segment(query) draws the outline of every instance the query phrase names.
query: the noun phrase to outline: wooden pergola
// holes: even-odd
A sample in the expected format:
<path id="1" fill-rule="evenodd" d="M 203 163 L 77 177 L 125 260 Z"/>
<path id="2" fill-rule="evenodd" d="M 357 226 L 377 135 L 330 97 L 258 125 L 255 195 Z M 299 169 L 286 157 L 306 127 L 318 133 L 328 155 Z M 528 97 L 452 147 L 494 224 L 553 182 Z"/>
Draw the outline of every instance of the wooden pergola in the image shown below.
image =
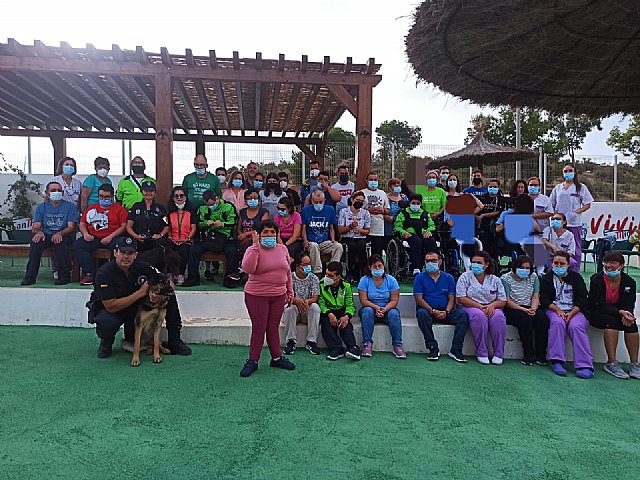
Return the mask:
<path id="1" fill-rule="evenodd" d="M 33 46 L 23 45 L 10 38 L 6 44 L 0 44 L 0 135 L 49 137 L 53 144 L 55 161 L 65 155 L 66 138 L 155 140 L 159 198 L 166 199 L 173 185 L 172 140 L 195 141 L 195 153 L 204 153 L 205 142 L 284 144 L 296 145 L 311 159 L 323 160 L 326 135 L 347 109 L 356 119 L 357 152 L 357 173 L 367 172 L 371 165 L 372 131 L 372 90 L 380 81 L 379 66 L 372 57 L 366 64 L 353 64 L 350 56 L 345 63 L 333 63 L 327 55 L 322 62 L 309 62 L 306 54 L 299 60 L 289 60 L 281 53 L 278 59 L 263 59 L 260 52 L 253 58 L 240 58 L 236 51 L 231 58 L 218 58 L 214 49 L 206 56 L 195 56 L 189 48 L 184 55 L 171 54 L 165 47 L 159 53 L 150 53 L 138 46 L 135 51 L 125 50 L 114 44 L 111 50 L 100 50 L 89 44 L 83 49 L 74 48 L 62 41 L 59 47 L 47 46 L 36 40 Z M 364 175 L 359 175 L 358 185 L 364 184 Z"/>

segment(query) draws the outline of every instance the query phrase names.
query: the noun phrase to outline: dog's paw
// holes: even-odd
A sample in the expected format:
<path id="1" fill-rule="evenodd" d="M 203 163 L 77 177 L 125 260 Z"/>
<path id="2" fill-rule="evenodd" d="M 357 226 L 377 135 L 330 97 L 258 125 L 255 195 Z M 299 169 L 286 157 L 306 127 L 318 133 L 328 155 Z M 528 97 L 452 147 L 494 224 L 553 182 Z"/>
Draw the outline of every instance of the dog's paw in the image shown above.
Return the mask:
<path id="1" fill-rule="evenodd" d="M 132 358 L 131 365 L 132 367 L 136 367 L 140 366 L 141 363 L 139 358 L 134 358 L 133 360 Z"/>
<path id="2" fill-rule="evenodd" d="M 166 355 L 171 355 L 171 351 L 167 348 L 161 345 L 159 349 L 160 349 L 160 352 Z"/>
<path id="3" fill-rule="evenodd" d="M 153 362 L 157 364 L 157 363 L 161 363 L 162 361 L 162 357 L 160 356 L 154 356 L 153 361 Z"/>

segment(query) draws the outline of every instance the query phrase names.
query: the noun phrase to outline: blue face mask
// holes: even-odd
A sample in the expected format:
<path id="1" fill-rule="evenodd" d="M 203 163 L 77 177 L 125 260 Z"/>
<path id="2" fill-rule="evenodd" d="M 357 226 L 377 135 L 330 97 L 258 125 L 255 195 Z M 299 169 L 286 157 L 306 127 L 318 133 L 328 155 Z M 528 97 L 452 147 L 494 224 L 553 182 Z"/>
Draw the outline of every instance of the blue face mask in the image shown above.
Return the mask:
<path id="1" fill-rule="evenodd" d="M 69 165 L 65 165 L 64 167 L 63 165 L 63 173 L 67 175 L 72 175 L 75 173 L 75 169 L 73 166 Z"/>
<path id="2" fill-rule="evenodd" d="M 437 180 L 432 178 L 428 178 L 430 179 L 427 179 L 427 184 L 429 187 L 433 187 L 436 186 L 437 182 Z"/>
<path id="3" fill-rule="evenodd" d="M 428 273 L 434 273 L 438 271 L 439 269 L 438 263 L 436 262 L 428 262 L 425 264 L 425 268 Z"/>
<path id="4" fill-rule="evenodd" d="M 499 191 L 499 188 L 497 187 L 488 187 L 488 193 L 493 195 L 497 195 Z"/>
<path id="5" fill-rule="evenodd" d="M 312 266 L 310 265 L 307 265 L 303 266 L 302 270 L 305 275 L 309 275 L 312 271 Z"/>
<path id="6" fill-rule="evenodd" d="M 218 205 L 216 204 L 212 204 L 214 205 L 209 205 L 209 208 L 211 211 L 215 211 L 218 207 Z"/>
<path id="7" fill-rule="evenodd" d="M 277 242 L 276 237 L 262 237 L 260 240 L 261 245 L 266 248 L 274 248 Z"/>
<path id="8" fill-rule="evenodd" d="M 562 220 L 551 220 L 550 222 L 550 226 L 554 229 L 558 229 L 562 228 L 563 224 Z"/>
<path id="9" fill-rule="evenodd" d="M 441 182 L 446 182 L 448 180 L 449 174 L 441 174 L 440 176 Z"/>
<path id="10" fill-rule="evenodd" d="M 374 190 L 376 190 L 378 187 L 378 181 L 368 181 L 368 185 L 369 189 Z"/>
<path id="11" fill-rule="evenodd" d="M 232 185 L 235 187 L 241 187 L 243 185 L 243 181 L 240 179 L 236 179 L 232 180 Z"/>
<path id="12" fill-rule="evenodd" d="M 421 207 L 420 205 L 410 204 L 412 205 L 409 205 L 410 210 L 415 213 L 419 211 Z"/>
<path id="13" fill-rule="evenodd" d="M 384 269 L 373 269 L 372 268 L 371 273 L 374 277 L 378 277 L 378 278 L 384 275 Z"/>
<path id="14" fill-rule="evenodd" d="M 99 205 L 103 208 L 107 208 L 111 206 L 112 204 L 112 200 L 107 200 L 99 199 Z"/>
<path id="15" fill-rule="evenodd" d="M 621 274 L 621 271 L 616 269 L 617 270 L 609 271 L 604 271 L 607 276 L 612 278 L 617 277 Z"/>
<path id="16" fill-rule="evenodd" d="M 397 186 L 393 187 L 393 192 L 396 194 L 400 194 L 401 192 L 401 188 L 400 186 Z"/>
<path id="17" fill-rule="evenodd" d="M 253 187 L 257 189 L 261 189 L 263 186 L 263 182 L 259 181 L 254 181 L 253 183 Z"/>
<path id="18" fill-rule="evenodd" d="M 202 176 L 206 174 L 206 168 L 196 168 L 195 171 L 198 176 Z"/>
<path id="19" fill-rule="evenodd" d="M 278 210 L 278 214 L 283 217 L 287 215 L 288 211 L 286 210 Z"/>
<path id="20" fill-rule="evenodd" d="M 516 270 L 516 274 L 519 278 L 523 279 L 527 278 L 530 274 L 530 269 L 524 268 L 517 268 Z"/>
<path id="21" fill-rule="evenodd" d="M 563 174 L 564 179 L 569 181 L 574 179 L 575 175 L 575 172 L 568 172 Z"/>
<path id="22" fill-rule="evenodd" d="M 483 273 L 484 271 L 484 267 L 482 264 L 476 263 L 472 263 L 471 266 L 471 270 L 474 274 L 479 275 Z"/>
<path id="23" fill-rule="evenodd" d="M 50 192 L 50 197 L 51 201 L 56 202 L 58 202 L 62 200 L 63 193 L 58 191 L 53 191 L 55 192 Z"/>
<path id="24" fill-rule="evenodd" d="M 533 195 L 537 195 L 539 193 L 540 189 L 540 187 L 536 186 L 529 186 L 528 189 L 529 194 Z"/>
<path id="25" fill-rule="evenodd" d="M 250 199 L 248 200 L 247 201 L 247 205 L 252 208 L 256 208 L 258 206 L 259 202 L 259 200 L 257 199 Z"/>
<path id="26" fill-rule="evenodd" d="M 566 275 L 568 270 L 568 268 L 566 267 L 553 267 L 552 269 L 555 275 L 559 276 L 557 277 L 562 277 Z"/>
<path id="27" fill-rule="evenodd" d="M 324 204 L 313 204 L 313 207 L 316 212 L 321 212 L 323 210 L 324 206 Z"/>

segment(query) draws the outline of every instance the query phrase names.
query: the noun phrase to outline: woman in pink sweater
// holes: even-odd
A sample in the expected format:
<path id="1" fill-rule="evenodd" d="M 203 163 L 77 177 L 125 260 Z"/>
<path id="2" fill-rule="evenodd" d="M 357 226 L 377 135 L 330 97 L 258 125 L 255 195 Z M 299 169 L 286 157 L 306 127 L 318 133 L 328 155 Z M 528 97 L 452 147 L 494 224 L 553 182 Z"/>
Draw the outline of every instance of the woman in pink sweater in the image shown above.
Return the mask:
<path id="1" fill-rule="evenodd" d="M 277 243 L 278 227 L 273 221 L 267 220 L 260 223 L 253 233 L 253 244 L 246 250 L 242 263 L 242 270 L 249 275 L 249 279 L 245 286 L 245 302 L 252 324 L 252 330 L 249 357 L 240 373 L 241 377 L 248 377 L 258 369 L 258 363 L 266 332 L 267 342 L 272 358 L 269 366 L 291 370 L 295 369 L 295 365 L 285 357 L 281 355 L 280 345 L 279 326 L 285 306 L 293 297 L 292 279 L 288 251 L 285 245 Z"/>

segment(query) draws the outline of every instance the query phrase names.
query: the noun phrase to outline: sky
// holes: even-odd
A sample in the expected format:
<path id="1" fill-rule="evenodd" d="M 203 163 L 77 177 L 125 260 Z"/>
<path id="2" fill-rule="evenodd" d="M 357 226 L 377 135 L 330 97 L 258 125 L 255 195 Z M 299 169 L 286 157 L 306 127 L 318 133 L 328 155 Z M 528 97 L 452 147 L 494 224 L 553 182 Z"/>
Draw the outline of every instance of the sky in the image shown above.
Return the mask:
<path id="1" fill-rule="evenodd" d="M 4 9 L 2 35 L 30 46 L 36 38 L 48 45 L 59 45 L 60 41 L 66 41 L 74 47 L 83 48 L 88 42 L 99 48 L 110 49 L 115 42 L 124 50 L 133 50 L 139 45 L 149 52 L 159 52 L 164 45 L 173 53 L 184 53 L 185 48 L 192 48 L 194 55 L 206 55 L 213 48 L 219 57 L 231 57 L 233 51 L 238 51 L 241 57 L 254 57 L 257 51 L 265 58 L 277 58 L 281 52 L 289 59 L 299 59 L 305 53 L 311 61 L 321 61 L 326 54 L 334 61 L 343 61 L 350 55 L 355 63 L 365 63 L 370 56 L 381 64 L 382 81 L 373 91 L 373 128 L 386 120 L 399 119 L 422 128 L 422 143 L 444 145 L 462 145 L 471 116 L 481 112 L 489 113 L 493 110 L 461 101 L 428 84 L 418 83 L 404 51 L 404 38 L 410 27 L 418 1 L 325 0 L 321 2 L 237 0 L 230 2 L 192 0 L 188 2 L 110 0 L 106 2 L 63 0 L 56 2 L 37 0 L 29 2 L 14 2 L 10 9 Z M 624 118 L 614 117 L 603 121 L 603 131 L 588 134 L 582 151 L 592 155 L 612 155 L 616 152 L 604 143 L 613 125 L 626 125 Z M 25 140 L 0 137 L 0 151 L 9 156 L 26 148 Z M 355 120 L 347 111 L 336 126 L 355 131 Z M 50 150 L 46 139 L 34 142 L 34 153 Z M 109 149 L 120 150 L 119 142 L 114 148 L 112 141 Z"/>

